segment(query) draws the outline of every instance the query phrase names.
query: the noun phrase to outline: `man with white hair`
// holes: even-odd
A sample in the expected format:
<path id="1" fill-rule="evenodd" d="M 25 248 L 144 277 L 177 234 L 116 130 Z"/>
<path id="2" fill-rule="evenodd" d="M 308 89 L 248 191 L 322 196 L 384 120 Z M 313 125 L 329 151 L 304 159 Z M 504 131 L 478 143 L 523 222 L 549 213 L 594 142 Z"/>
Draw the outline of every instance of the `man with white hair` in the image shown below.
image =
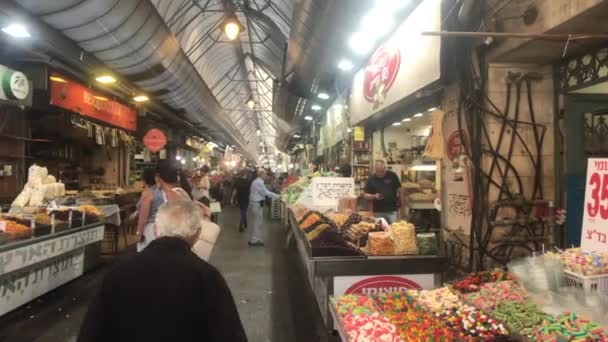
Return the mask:
<path id="1" fill-rule="evenodd" d="M 264 183 L 267 174 L 266 170 L 260 168 L 257 173 L 258 177 L 252 182 L 250 190 L 250 203 L 249 208 L 252 220 L 252 228 L 249 243 L 248 241 L 249 246 L 264 246 L 263 231 L 264 218 L 263 211 L 264 203 L 267 196 L 273 199 L 280 199 L 280 195 L 272 192 L 267 189 Z"/>
<path id="2" fill-rule="evenodd" d="M 98 294 L 91 304 L 80 331 L 79 342 L 196 341 L 238 341 L 247 341 L 233 298 L 225 281 L 217 270 L 194 254 L 191 249 L 201 233 L 202 212 L 194 202 L 185 200 L 172 200 L 162 205 L 156 215 L 155 226 L 157 237 L 141 253 L 118 265 L 106 275 Z"/>

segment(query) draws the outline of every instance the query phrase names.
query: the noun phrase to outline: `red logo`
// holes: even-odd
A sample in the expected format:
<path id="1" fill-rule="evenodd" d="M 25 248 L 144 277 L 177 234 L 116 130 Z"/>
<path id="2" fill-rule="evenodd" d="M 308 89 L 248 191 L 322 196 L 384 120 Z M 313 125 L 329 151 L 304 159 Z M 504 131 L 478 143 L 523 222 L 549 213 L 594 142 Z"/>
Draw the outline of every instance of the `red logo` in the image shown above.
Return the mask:
<path id="1" fill-rule="evenodd" d="M 468 150 L 469 146 L 468 142 L 468 138 L 466 134 L 463 130 L 457 130 L 452 133 L 448 138 L 446 145 L 447 149 L 447 155 L 450 160 L 454 160 L 455 157 Z"/>
<path id="2" fill-rule="evenodd" d="M 144 144 L 150 151 L 154 153 L 158 152 L 166 146 L 167 142 L 167 138 L 161 130 L 157 129 L 150 129 L 145 135 L 143 139 Z"/>
<path id="3" fill-rule="evenodd" d="M 405 278 L 394 276 L 379 276 L 375 277 L 371 277 L 360 281 L 354 284 L 344 292 L 347 294 L 353 294 L 374 295 L 382 293 L 399 292 L 404 292 L 410 289 L 422 289 L 422 287 L 417 283 L 411 280 Z"/>
<path id="4" fill-rule="evenodd" d="M 384 102 L 386 94 L 393 84 L 397 76 L 401 62 L 400 50 L 395 47 L 390 48 L 386 47 L 380 47 L 372 57 L 365 71 L 364 78 L 364 96 L 367 101 L 375 103 L 377 107 Z"/>

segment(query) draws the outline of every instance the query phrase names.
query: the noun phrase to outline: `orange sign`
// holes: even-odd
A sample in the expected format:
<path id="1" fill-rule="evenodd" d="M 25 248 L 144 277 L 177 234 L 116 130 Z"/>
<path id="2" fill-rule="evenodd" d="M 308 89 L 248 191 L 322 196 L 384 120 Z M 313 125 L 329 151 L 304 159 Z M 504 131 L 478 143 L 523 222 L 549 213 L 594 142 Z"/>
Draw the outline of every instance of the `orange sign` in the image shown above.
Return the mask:
<path id="1" fill-rule="evenodd" d="M 92 90 L 57 73 L 52 72 L 50 76 L 50 102 L 51 104 L 112 125 L 131 131 L 135 131 L 137 126 L 137 113 L 135 109 L 111 100 Z"/>
<path id="2" fill-rule="evenodd" d="M 143 139 L 144 144 L 150 151 L 154 153 L 158 152 L 166 146 L 167 142 L 167 138 L 161 130 L 157 129 L 150 129 L 146 134 Z"/>

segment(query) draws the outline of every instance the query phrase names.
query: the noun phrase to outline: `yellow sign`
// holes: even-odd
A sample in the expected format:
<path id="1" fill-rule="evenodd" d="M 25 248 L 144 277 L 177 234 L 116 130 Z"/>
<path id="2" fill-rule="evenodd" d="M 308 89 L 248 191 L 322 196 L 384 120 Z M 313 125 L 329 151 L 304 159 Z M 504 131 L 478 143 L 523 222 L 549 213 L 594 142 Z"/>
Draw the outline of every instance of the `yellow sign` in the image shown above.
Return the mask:
<path id="1" fill-rule="evenodd" d="M 365 139 L 365 131 L 364 127 L 359 126 L 355 126 L 357 127 L 354 127 L 354 141 L 359 142 L 364 141 Z"/>

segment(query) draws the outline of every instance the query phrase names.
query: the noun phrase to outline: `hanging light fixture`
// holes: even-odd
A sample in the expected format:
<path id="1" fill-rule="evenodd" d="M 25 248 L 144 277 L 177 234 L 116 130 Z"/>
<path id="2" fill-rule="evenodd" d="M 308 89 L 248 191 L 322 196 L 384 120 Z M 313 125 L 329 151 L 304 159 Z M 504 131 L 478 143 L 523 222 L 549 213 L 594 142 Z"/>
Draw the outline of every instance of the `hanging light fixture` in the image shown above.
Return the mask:
<path id="1" fill-rule="evenodd" d="M 224 32 L 229 40 L 235 40 L 241 32 L 245 30 L 245 29 L 238 19 L 234 13 L 226 15 L 221 27 Z"/>
<path id="2" fill-rule="evenodd" d="M 253 96 L 252 96 L 248 99 L 247 104 L 247 105 L 249 109 L 254 109 L 256 104 L 256 102 L 254 100 Z"/>

